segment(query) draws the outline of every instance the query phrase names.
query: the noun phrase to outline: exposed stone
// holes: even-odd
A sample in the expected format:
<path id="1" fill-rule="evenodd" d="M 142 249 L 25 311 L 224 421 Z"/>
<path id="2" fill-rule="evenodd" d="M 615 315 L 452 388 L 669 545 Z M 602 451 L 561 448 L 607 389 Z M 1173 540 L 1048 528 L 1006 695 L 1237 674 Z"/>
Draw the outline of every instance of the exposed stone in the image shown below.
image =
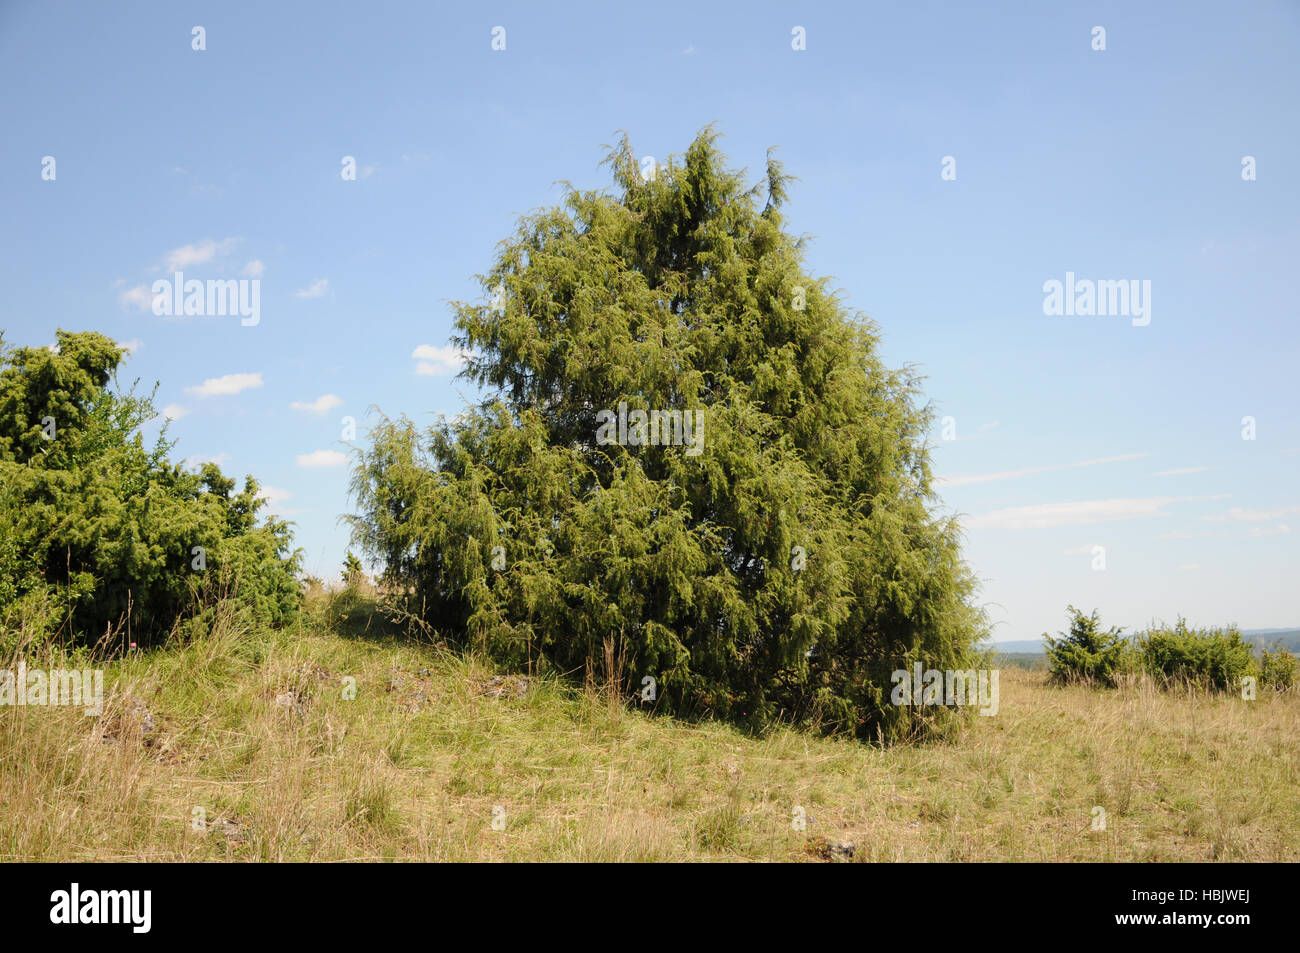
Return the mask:
<path id="1" fill-rule="evenodd" d="M 523 698 L 529 690 L 531 683 L 529 677 L 514 675 L 507 676 L 501 675 L 495 675 L 490 679 L 479 686 L 478 694 L 498 698 Z"/>

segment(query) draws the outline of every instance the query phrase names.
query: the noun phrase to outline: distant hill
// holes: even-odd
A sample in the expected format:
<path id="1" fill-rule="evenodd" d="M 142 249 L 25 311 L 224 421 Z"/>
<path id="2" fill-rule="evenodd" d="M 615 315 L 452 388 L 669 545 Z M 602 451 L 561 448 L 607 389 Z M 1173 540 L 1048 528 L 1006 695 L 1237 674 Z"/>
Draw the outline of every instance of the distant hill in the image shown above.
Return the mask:
<path id="1" fill-rule="evenodd" d="M 994 643 L 992 648 L 1001 654 L 1045 654 L 1044 641 L 1040 638 L 1029 640 L 1018 640 L 999 642 Z"/>
<path id="2" fill-rule="evenodd" d="M 1243 630 L 1243 636 L 1250 642 L 1257 646 L 1270 647 L 1277 643 L 1281 643 L 1282 647 L 1293 653 L 1300 653 L 1300 629 L 1271 629 Z"/>
<path id="3" fill-rule="evenodd" d="M 1281 643 L 1282 647 L 1293 653 L 1300 654 L 1300 628 L 1275 628 L 1273 629 L 1260 629 L 1242 630 L 1242 635 L 1246 641 L 1257 647 L 1271 647 L 1276 643 Z M 1040 638 L 1028 640 L 1013 640 L 993 643 L 992 648 L 1002 655 L 1045 655 L 1044 641 Z"/>

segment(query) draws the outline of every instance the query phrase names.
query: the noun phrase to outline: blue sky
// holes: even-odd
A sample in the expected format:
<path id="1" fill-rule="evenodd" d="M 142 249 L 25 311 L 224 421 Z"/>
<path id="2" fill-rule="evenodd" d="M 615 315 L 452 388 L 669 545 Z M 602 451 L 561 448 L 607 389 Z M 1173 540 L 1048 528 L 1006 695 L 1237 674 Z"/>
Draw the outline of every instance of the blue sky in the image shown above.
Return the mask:
<path id="1" fill-rule="evenodd" d="M 423 420 L 457 411 L 470 390 L 442 357 L 452 328 L 448 300 L 480 297 L 475 280 L 519 215 L 559 199 L 558 180 L 603 187 L 602 146 L 625 128 L 640 156 L 680 154 L 700 127 L 716 121 L 726 153 L 757 180 L 770 145 L 797 178 L 787 211 L 791 229 L 809 235 L 810 270 L 833 277 L 847 304 L 879 321 L 886 362 L 918 364 L 936 407 L 934 462 L 945 506 L 967 522 L 966 550 L 1001 640 L 1061 629 L 1069 602 L 1130 627 L 1183 614 L 1195 623 L 1300 626 L 1296 578 L 1300 508 L 1300 436 L 1296 392 L 1300 201 L 1300 3 L 994 4 L 473 4 L 29 3 L 0 3 L 0 277 L 8 294 L 4 331 L 9 344 L 47 345 L 58 328 L 101 331 L 134 346 L 121 380 L 161 381 L 157 406 L 173 408 L 177 456 L 218 459 L 229 474 L 255 473 L 296 528 L 309 570 L 334 576 L 346 548 L 347 466 L 337 465 L 343 416 L 365 423 L 370 405 Z M 154 316 L 143 291 L 178 264 L 197 279 L 260 277 L 260 319 Z M 1044 314 L 1044 282 L 1077 279 L 1150 281 L 1150 318 Z M 342 156 L 356 157 L 356 181 L 341 179 Z M 492 51 L 492 27 L 505 26 L 506 50 Z M 1256 180 L 1242 179 L 1242 157 L 1255 157 Z M 793 27 L 806 29 L 806 50 L 792 50 Z M 204 27 L 206 50 L 192 50 L 193 26 Z M 1093 50 L 1093 27 L 1105 27 L 1105 50 Z M 956 178 L 941 178 L 944 156 L 955 158 Z M 44 156 L 55 158 L 55 178 L 42 178 Z"/>

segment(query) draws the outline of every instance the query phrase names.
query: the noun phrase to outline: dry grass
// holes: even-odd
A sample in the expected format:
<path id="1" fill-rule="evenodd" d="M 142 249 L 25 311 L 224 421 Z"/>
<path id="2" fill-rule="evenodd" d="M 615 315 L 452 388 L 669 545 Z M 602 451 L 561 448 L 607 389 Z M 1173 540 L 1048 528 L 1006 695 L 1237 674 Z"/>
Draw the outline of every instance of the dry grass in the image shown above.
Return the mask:
<path id="1" fill-rule="evenodd" d="M 1161 692 L 1145 685 L 1119 691 L 1048 687 L 1041 673 L 1004 669 L 997 717 L 971 717 L 953 743 L 886 749 L 781 730 L 759 740 L 720 724 L 692 724 L 630 711 L 553 681 L 498 679 L 481 663 L 406 642 L 303 632 L 235 636 L 230 626 L 183 648 L 129 658 L 106 671 L 106 712 L 99 720 L 67 708 L 0 708 L 0 860 L 557 860 L 819 860 L 827 841 L 852 841 L 857 861 L 1116 860 L 1300 860 L 1300 814 L 1296 805 L 1300 697 L 1263 692 L 1251 703 L 1232 696 Z M 1106 809 L 1107 830 L 1089 830 L 1093 806 Z M 794 806 L 806 809 L 807 831 L 792 829 Z M 342 677 L 356 678 L 356 700 L 343 699 Z M 503 810 L 504 830 L 493 830 L 494 807 Z"/>

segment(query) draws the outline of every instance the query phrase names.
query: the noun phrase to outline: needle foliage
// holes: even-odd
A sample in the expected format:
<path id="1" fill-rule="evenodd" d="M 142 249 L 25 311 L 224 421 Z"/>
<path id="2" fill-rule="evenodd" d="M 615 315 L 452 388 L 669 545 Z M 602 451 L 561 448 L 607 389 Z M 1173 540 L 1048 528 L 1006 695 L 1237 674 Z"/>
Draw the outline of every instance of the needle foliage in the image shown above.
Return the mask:
<path id="1" fill-rule="evenodd" d="M 415 588 L 429 623 L 511 665 L 544 665 L 639 694 L 651 677 L 658 708 L 752 721 L 788 720 L 875 738 L 913 731 L 917 711 L 889 705 L 890 672 L 920 659 L 930 668 L 964 667 L 985 628 L 953 520 L 936 515 L 926 440 L 931 418 L 913 371 L 886 369 L 877 355 L 877 330 L 805 269 L 801 244 L 782 224 L 790 179 L 770 156 L 764 179 L 752 187 L 726 164 L 712 129 L 705 129 L 684 154 L 648 172 L 623 138 L 607 155 L 613 190 L 568 190 L 562 205 L 524 216 L 481 279 L 486 301 L 455 304 L 456 344 L 470 354 L 465 373 L 487 397 L 456 418 L 421 431 L 407 417 L 382 418 L 357 461 L 352 487 L 360 511 L 351 518 L 356 542 L 383 563 L 389 583 Z M 599 440 L 601 413 L 622 405 L 632 411 L 693 411 L 701 453 L 671 441 Z"/>

